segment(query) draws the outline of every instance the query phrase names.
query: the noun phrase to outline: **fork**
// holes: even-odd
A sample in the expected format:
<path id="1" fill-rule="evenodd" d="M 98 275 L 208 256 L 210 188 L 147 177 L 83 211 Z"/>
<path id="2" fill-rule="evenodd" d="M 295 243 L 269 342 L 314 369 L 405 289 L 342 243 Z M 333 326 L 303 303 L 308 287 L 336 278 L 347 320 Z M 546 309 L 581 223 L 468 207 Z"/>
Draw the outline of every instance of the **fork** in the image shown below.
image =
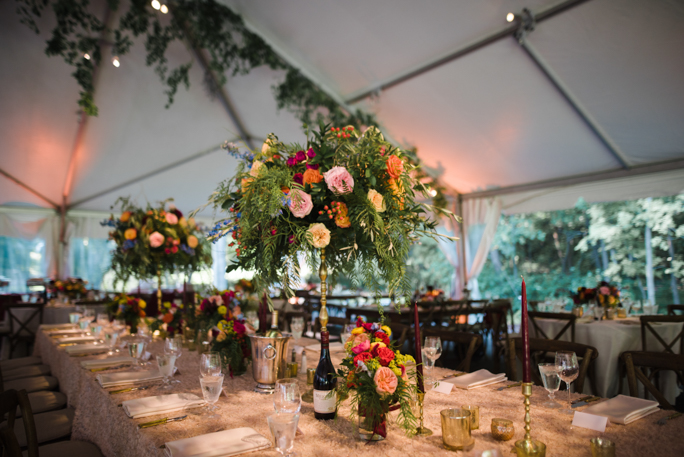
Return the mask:
<path id="1" fill-rule="evenodd" d="M 671 420 L 678 417 L 682 415 L 682 413 L 680 412 L 676 412 L 672 414 L 670 414 L 670 415 L 663 418 L 662 418 L 656 422 L 658 425 L 662 426 L 666 424 L 668 420 Z"/>

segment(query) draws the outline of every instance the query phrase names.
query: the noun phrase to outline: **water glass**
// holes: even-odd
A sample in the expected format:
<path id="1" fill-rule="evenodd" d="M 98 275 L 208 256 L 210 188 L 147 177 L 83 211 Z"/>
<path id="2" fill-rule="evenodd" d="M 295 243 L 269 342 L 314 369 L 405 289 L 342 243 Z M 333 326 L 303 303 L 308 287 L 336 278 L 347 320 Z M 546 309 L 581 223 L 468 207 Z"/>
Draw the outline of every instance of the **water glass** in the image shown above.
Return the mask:
<path id="1" fill-rule="evenodd" d="M 99 313 L 97 316 L 96 322 L 101 325 L 104 326 L 110 325 L 108 324 L 110 323 L 109 316 L 105 313 Z"/>
<path id="2" fill-rule="evenodd" d="M 90 321 L 88 318 L 84 317 L 83 317 L 79 319 L 78 323 L 81 330 L 85 331 L 88 329 Z"/>
<path id="3" fill-rule="evenodd" d="M 175 366 L 176 356 L 172 354 L 166 354 L 162 355 L 157 355 L 156 358 L 160 374 L 163 376 L 163 383 L 158 389 L 166 390 L 172 388 L 172 383 L 171 385 L 170 379 L 173 374 Z"/>
<path id="4" fill-rule="evenodd" d="M 76 312 L 72 313 L 69 313 L 69 322 L 72 324 L 78 324 L 83 314 Z"/>
<path id="5" fill-rule="evenodd" d="M 222 390 L 222 386 L 224 377 L 222 374 L 200 377 L 201 388 L 205 402 L 207 403 L 206 412 L 214 412 L 218 410 L 218 407 L 214 404 L 217 402 Z M 208 417 L 215 419 L 221 417 L 217 414 L 213 414 Z"/>
<path id="6" fill-rule="evenodd" d="M 270 430 L 273 436 L 275 449 L 285 457 L 290 457 L 296 455 L 293 451 L 294 445 L 294 440 L 298 424 L 299 414 L 285 413 L 276 413 L 267 418 Z"/>
<path id="7" fill-rule="evenodd" d="M 142 360 L 143 355 L 145 352 L 146 345 L 146 341 L 142 339 L 138 339 L 127 342 L 127 344 L 130 357 L 136 359 L 136 364 L 133 370 L 140 370 L 144 364 Z"/>
<path id="8" fill-rule="evenodd" d="M 562 406 L 555 401 L 554 395 L 559 389 L 561 380 L 560 377 L 560 367 L 554 363 L 540 363 L 538 366 L 539 368 L 544 387 L 549 393 L 548 397 L 550 399 L 542 405 L 545 407 L 554 409 Z"/>
<path id="9" fill-rule="evenodd" d="M 107 355 L 111 356 L 115 354 L 115 348 L 117 340 L 119 335 L 117 331 L 110 327 L 104 330 L 104 340 L 105 344 L 109 349 Z"/>
<path id="10" fill-rule="evenodd" d="M 603 308 L 599 306 L 595 306 L 592 311 L 593 311 L 594 318 L 598 320 L 601 320 L 604 314 L 604 310 Z"/>
<path id="11" fill-rule="evenodd" d="M 444 447 L 449 450 L 463 450 L 467 451 L 473 448 L 474 444 L 474 440 L 471 435 L 471 412 L 460 408 L 455 409 L 448 409 L 440 411 L 443 441 Z"/>
<path id="12" fill-rule="evenodd" d="M 277 381 L 275 386 L 274 397 L 274 408 L 277 413 L 296 413 L 300 412 L 301 406 L 301 397 L 299 387 L 296 379 L 292 378 L 285 378 Z"/>
<path id="13" fill-rule="evenodd" d="M 355 324 L 349 324 L 345 325 L 341 334 L 341 342 L 344 344 L 348 341 L 352 334 L 352 330 L 357 327 L 356 326 Z"/>
<path id="14" fill-rule="evenodd" d="M 295 345 L 299 339 L 302 335 L 305 325 L 303 317 L 292 317 L 290 324 L 290 329 L 293 334 Z"/>
<path id="15" fill-rule="evenodd" d="M 575 352 L 565 351 L 558 351 L 555 356 L 555 363 L 559 368 L 559 373 L 560 379 L 566 383 L 568 394 L 568 409 L 561 410 L 562 413 L 567 414 L 575 414 L 571 407 L 570 390 L 571 392 L 570 385 L 578 376 L 579 372 L 579 366 Z"/>
<path id="16" fill-rule="evenodd" d="M 89 308 L 85 307 L 83 314 L 84 318 L 89 318 L 90 322 L 91 321 L 95 318 L 95 311 L 93 308 Z"/>
<path id="17" fill-rule="evenodd" d="M 432 376 L 431 378 L 432 369 L 436 361 L 441 355 L 442 350 L 442 346 L 441 341 L 439 337 L 431 336 L 426 336 L 424 344 L 422 350 L 422 354 L 424 359 L 425 369 L 426 367 L 428 372 L 426 377 L 428 382 L 432 382 Z"/>
<path id="18" fill-rule="evenodd" d="M 202 377 L 213 376 L 218 376 L 221 372 L 221 360 L 219 352 L 209 352 L 201 355 L 200 366 L 200 372 Z"/>

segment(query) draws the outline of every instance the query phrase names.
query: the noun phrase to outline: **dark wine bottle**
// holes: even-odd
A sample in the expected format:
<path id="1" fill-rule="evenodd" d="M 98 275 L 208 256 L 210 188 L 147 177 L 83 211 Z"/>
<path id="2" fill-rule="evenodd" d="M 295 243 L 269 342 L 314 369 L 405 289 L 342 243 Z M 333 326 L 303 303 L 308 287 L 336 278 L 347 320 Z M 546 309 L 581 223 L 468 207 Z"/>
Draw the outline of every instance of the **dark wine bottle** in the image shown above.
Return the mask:
<path id="1" fill-rule="evenodd" d="M 336 415 L 336 407 L 337 397 L 336 393 L 337 383 L 337 379 L 333 365 L 330 357 L 329 344 L 329 332 L 323 331 L 321 334 L 321 350 L 320 359 L 314 377 L 314 381 L 313 385 L 314 389 L 314 415 L 317 420 L 328 420 L 335 419 Z"/>

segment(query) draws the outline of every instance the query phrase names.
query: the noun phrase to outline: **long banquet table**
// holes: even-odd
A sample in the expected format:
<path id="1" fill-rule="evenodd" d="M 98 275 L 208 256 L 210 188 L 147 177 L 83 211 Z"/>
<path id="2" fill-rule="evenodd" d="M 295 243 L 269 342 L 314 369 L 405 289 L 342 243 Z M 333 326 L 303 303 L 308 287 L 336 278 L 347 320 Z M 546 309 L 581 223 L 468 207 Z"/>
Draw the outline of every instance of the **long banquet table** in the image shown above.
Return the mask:
<path id="1" fill-rule="evenodd" d="M 136 424 L 164 417 L 175 417 L 186 413 L 181 412 L 135 420 L 129 419 L 118 405 L 123 401 L 157 394 L 154 389 L 111 395 L 95 381 L 96 374 L 81 368 L 80 363 L 85 357 L 70 357 L 41 330 L 37 338 L 36 351 L 52 369 L 52 374 L 60 380 L 60 387 L 76 410 L 72 438 L 96 443 L 107 457 L 133 457 L 164 456 L 162 445 L 166 442 L 222 430 L 247 426 L 272 439 L 265 418 L 273 412 L 273 398 L 253 392 L 254 382 L 250 372 L 225 382 L 228 387 L 228 396 L 222 395 L 218 403 L 220 419 L 214 420 L 190 414 L 187 420 L 139 430 Z M 408 438 L 397 428 L 390 425 L 388 438 L 384 441 L 369 444 L 356 438 L 349 417 L 349 403 L 342 406 L 337 421 L 318 422 L 314 418 L 311 404 L 303 403 L 299 427 L 304 434 L 296 438 L 295 449 L 298 456 L 366 456 L 370 457 L 399 455 L 416 456 L 447 456 L 455 454 L 442 448 L 439 410 L 467 404 L 480 404 L 480 429 L 473 432 L 476 448 L 462 455 L 479 456 L 486 450 L 498 450 L 501 456 L 511 455 L 513 442 L 523 437 L 523 403 L 519 387 L 497 391 L 501 384 L 468 391 L 456 390 L 448 395 L 428 391 L 426 395 L 425 425 L 435 432 L 433 436 Z M 617 443 L 617 454 L 621 456 L 684 456 L 684 418 L 672 420 L 662 427 L 654 423 L 669 414 L 664 411 L 659 412 L 626 426 L 610 424 L 603 436 Z M 532 398 L 532 437 L 546 443 L 549 456 L 590 456 L 589 440 L 599 434 L 593 431 L 571 426 L 571 417 L 539 406 L 545 400 L 546 390 L 535 386 Z M 181 383 L 171 393 L 190 392 L 200 396 L 198 354 L 185 350 L 178 362 Z M 496 417 L 513 419 L 516 431 L 514 439 L 505 443 L 494 441 L 489 431 L 491 419 Z M 159 353 L 164 345 L 160 342 L 153 342 L 148 349 L 153 353 Z M 256 452 L 250 455 L 279 456 L 274 449 Z M 434 377 L 442 377 L 452 371 L 435 367 Z M 317 361 L 318 353 L 307 349 L 307 358 L 313 363 Z M 338 365 L 343 354 L 333 352 L 333 362 Z M 305 392 L 305 377 L 300 373 L 301 389 Z M 303 339 L 299 342 L 305 346 L 315 341 Z"/>

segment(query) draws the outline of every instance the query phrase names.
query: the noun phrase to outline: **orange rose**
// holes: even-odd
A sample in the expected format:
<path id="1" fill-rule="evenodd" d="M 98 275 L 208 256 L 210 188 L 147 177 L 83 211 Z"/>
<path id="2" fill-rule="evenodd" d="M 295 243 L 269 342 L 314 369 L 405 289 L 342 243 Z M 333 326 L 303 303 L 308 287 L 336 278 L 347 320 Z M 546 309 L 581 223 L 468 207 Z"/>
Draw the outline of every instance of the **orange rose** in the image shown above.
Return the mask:
<path id="1" fill-rule="evenodd" d="M 190 235 L 187 239 L 187 243 L 188 247 L 192 248 L 192 249 L 196 248 L 198 244 L 198 240 L 194 235 Z"/>
<path id="2" fill-rule="evenodd" d="M 374 189 L 370 189 L 368 193 L 367 197 L 374 207 L 378 212 L 384 212 L 386 209 L 386 205 L 385 205 L 383 196 Z"/>
<path id="3" fill-rule="evenodd" d="M 169 313 L 164 314 L 163 319 L 162 317 L 163 322 L 168 324 L 172 322 L 174 317 L 173 314 L 169 312 Z"/>
<path id="4" fill-rule="evenodd" d="M 130 219 L 131 215 L 131 212 L 129 211 L 124 211 L 121 216 L 120 218 L 121 222 L 126 222 Z"/>
<path id="5" fill-rule="evenodd" d="M 322 181 L 323 177 L 317 169 L 316 170 L 312 169 L 308 169 L 304 172 L 303 177 L 303 181 L 304 185 L 309 184 L 318 183 Z"/>
<path id="6" fill-rule="evenodd" d="M 282 186 L 281 189 L 282 192 L 287 195 L 290 191 L 290 188 L 286 187 L 287 186 Z"/>
<path id="7" fill-rule="evenodd" d="M 401 187 L 401 183 L 399 182 L 395 179 L 391 179 L 390 178 L 389 183 L 390 191 L 391 189 L 393 195 L 398 196 L 400 196 L 403 192 L 402 188 Z"/>
<path id="8" fill-rule="evenodd" d="M 404 164 L 402 160 L 398 157 L 393 154 L 387 159 L 386 165 L 387 163 L 387 170 L 390 177 L 395 179 L 400 177 L 404 170 Z"/>
<path id="9" fill-rule="evenodd" d="M 243 193 L 246 193 L 252 180 L 252 178 L 243 178 L 241 181 L 241 189 Z"/>
<path id="10" fill-rule="evenodd" d="M 124 233 L 124 236 L 126 240 L 132 240 L 136 239 L 137 235 L 137 233 L 136 229 L 132 228 L 128 228 Z"/>

